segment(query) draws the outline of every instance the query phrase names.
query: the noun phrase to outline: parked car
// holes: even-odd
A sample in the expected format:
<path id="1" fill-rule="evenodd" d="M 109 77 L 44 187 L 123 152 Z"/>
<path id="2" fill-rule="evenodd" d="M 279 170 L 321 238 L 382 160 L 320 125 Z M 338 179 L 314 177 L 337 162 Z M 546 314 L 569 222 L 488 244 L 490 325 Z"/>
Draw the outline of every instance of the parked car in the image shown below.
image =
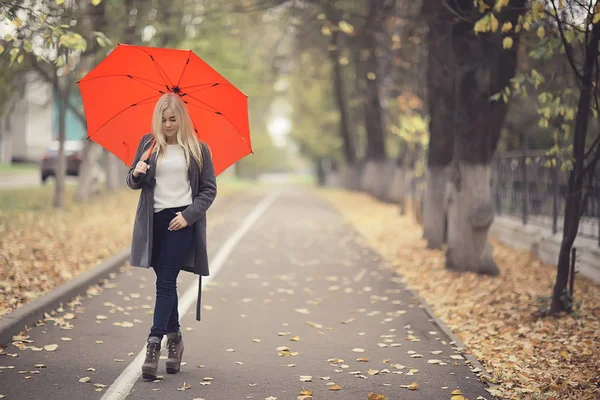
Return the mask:
<path id="1" fill-rule="evenodd" d="M 69 176 L 79 176 L 80 167 L 82 162 L 82 158 L 84 145 L 82 141 L 74 141 L 70 140 L 64 142 L 66 162 L 66 174 Z M 58 160 L 57 156 L 59 148 L 59 141 L 54 141 L 48 148 L 45 153 L 40 164 L 41 179 L 44 184 L 49 177 L 56 177 L 57 162 Z"/>

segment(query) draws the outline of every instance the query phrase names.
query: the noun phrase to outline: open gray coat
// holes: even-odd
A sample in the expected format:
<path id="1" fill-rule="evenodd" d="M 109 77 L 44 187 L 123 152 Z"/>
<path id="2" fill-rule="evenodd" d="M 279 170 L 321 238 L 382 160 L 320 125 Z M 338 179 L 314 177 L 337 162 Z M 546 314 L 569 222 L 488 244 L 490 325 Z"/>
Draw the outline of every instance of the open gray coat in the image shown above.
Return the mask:
<path id="1" fill-rule="evenodd" d="M 192 157 L 188 171 L 188 175 L 192 193 L 193 202 L 181 213 L 193 230 L 194 238 L 192 247 L 181 269 L 199 275 L 199 280 L 196 319 L 200 321 L 201 277 L 209 275 L 206 235 L 206 212 L 215 199 L 217 190 L 215 173 L 210 151 L 207 146 L 202 145 L 203 167 L 201 172 L 196 161 Z M 140 195 L 133 228 L 130 264 L 133 266 L 150 268 L 153 242 L 154 187 L 156 168 L 156 152 L 150 157 L 148 170 L 146 176 L 134 177 L 133 172 L 145 151 L 149 149 L 153 140 L 153 134 L 147 134 L 141 139 L 132 165 L 126 178 L 127 185 L 133 189 L 141 189 Z"/>

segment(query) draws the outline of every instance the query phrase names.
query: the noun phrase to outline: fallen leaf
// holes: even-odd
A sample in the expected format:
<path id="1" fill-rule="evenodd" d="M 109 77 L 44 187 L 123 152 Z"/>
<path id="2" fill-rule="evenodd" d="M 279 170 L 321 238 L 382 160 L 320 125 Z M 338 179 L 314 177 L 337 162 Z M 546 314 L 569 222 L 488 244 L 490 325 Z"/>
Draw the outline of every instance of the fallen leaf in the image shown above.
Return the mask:
<path id="1" fill-rule="evenodd" d="M 337 391 L 341 390 L 343 388 L 340 385 L 336 384 L 328 388 L 328 390 Z"/>
<path id="2" fill-rule="evenodd" d="M 368 395 L 368 400 L 386 400 L 386 397 L 382 395 L 374 393 L 375 392 L 369 392 Z"/>
<path id="3" fill-rule="evenodd" d="M 44 346 L 44 350 L 49 351 L 47 352 L 52 352 L 57 350 L 58 346 L 57 344 L 49 344 Z"/>
<path id="4" fill-rule="evenodd" d="M 400 385 L 400 387 L 407 388 L 410 390 L 417 390 L 419 386 L 418 386 L 417 382 L 413 382 L 409 385 Z"/>
<path id="5" fill-rule="evenodd" d="M 351 350 L 354 352 L 362 352 L 366 351 L 362 348 L 355 348 Z"/>
<path id="6" fill-rule="evenodd" d="M 187 390 L 191 388 L 191 385 L 190 385 L 185 382 L 184 382 L 182 387 L 176 389 L 179 391 L 183 391 Z"/>
<path id="7" fill-rule="evenodd" d="M 82 377 L 84 378 L 80 378 L 79 381 L 81 383 L 87 383 L 91 381 L 91 378 L 89 377 Z"/>

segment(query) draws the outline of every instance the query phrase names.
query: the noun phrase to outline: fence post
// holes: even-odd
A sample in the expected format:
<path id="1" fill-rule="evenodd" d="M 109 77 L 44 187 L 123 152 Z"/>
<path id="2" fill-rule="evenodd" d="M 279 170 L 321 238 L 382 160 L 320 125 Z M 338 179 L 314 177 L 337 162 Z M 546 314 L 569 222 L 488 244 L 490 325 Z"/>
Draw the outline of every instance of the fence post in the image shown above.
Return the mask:
<path id="1" fill-rule="evenodd" d="M 529 191 L 528 179 L 527 174 L 527 146 L 525 138 L 525 134 L 521 134 L 522 144 L 522 172 L 524 188 L 523 195 L 523 202 L 522 217 L 523 225 L 527 225 L 528 213 Z"/>
<path id="2" fill-rule="evenodd" d="M 558 220 L 558 208 L 559 186 L 559 167 L 558 158 L 554 158 L 555 164 L 552 168 L 553 200 L 553 215 L 552 230 L 553 234 L 556 234 L 558 230 L 557 222 Z"/>

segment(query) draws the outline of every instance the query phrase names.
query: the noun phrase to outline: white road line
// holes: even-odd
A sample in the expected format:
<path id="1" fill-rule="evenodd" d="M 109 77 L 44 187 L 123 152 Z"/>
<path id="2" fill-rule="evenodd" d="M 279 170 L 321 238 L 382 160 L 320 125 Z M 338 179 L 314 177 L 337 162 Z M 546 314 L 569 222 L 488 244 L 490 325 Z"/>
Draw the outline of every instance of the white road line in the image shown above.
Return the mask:
<path id="1" fill-rule="evenodd" d="M 210 282 L 219 271 L 236 245 L 250 229 L 256 221 L 276 199 L 280 195 L 280 190 L 267 195 L 245 219 L 238 229 L 233 233 L 219 249 L 217 253 L 210 262 L 210 267 L 211 275 L 203 278 L 202 283 L 203 289 Z M 136 357 L 111 385 L 100 400 L 123 400 L 129 393 L 141 374 L 141 369 L 145 356 L 145 346 Z M 186 291 L 180 299 L 178 308 L 180 319 L 184 316 L 195 301 L 197 296 L 197 284 L 192 284 Z M 164 338 L 162 343 L 166 342 L 166 338 Z"/>

